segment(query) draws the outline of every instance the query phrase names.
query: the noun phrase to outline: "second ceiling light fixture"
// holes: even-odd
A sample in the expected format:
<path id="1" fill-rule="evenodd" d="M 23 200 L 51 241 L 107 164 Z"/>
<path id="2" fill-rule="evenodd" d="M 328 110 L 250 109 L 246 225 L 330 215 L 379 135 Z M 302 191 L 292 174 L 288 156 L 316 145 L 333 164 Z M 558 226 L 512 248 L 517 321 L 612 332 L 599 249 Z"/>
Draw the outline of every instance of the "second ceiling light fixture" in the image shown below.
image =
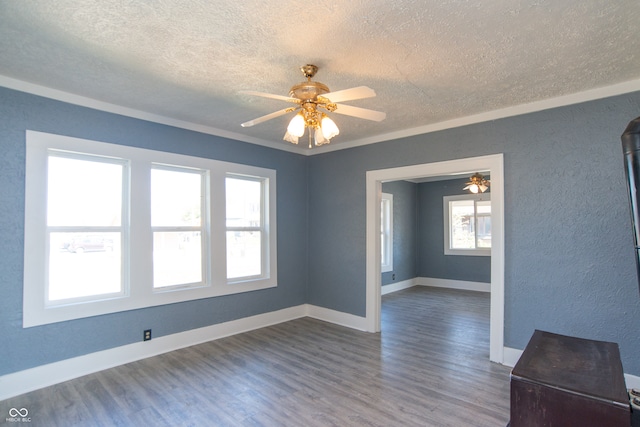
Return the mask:
<path id="1" fill-rule="evenodd" d="M 488 189 L 490 185 L 490 181 L 485 178 L 482 174 L 477 172 L 470 177 L 470 182 L 466 182 L 466 187 L 463 188 L 463 190 L 468 190 L 473 193 L 479 193 L 477 192 L 484 193 Z"/>

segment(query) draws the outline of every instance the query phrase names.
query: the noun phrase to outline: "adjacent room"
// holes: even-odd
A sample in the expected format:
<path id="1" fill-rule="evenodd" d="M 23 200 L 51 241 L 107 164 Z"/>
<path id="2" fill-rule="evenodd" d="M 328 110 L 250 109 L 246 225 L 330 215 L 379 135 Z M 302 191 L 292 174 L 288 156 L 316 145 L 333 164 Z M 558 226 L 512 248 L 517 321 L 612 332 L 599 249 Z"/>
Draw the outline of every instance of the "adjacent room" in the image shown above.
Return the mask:
<path id="1" fill-rule="evenodd" d="M 626 139 L 640 115 L 640 4 L 636 1 L 373 1 L 147 1 L 7 0 L 0 3 L 0 263 L 0 421 L 38 425 L 391 426 L 525 426 L 513 397 L 533 357 L 529 345 L 558 336 L 605 344 L 614 356 L 617 390 L 640 389 L 640 295 L 632 162 Z M 614 409 L 632 418 L 632 402 L 625 400 Z"/>

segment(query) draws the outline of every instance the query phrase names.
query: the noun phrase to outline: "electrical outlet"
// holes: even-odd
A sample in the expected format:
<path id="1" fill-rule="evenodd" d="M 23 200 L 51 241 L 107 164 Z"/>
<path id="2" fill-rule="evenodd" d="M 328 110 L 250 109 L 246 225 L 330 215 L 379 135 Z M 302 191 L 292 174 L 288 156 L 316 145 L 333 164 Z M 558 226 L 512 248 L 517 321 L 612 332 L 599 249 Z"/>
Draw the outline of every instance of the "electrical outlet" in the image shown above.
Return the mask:
<path id="1" fill-rule="evenodd" d="M 148 330 L 144 330 L 143 337 L 143 341 L 148 341 L 152 339 L 152 330 L 150 329 L 146 329 Z"/>

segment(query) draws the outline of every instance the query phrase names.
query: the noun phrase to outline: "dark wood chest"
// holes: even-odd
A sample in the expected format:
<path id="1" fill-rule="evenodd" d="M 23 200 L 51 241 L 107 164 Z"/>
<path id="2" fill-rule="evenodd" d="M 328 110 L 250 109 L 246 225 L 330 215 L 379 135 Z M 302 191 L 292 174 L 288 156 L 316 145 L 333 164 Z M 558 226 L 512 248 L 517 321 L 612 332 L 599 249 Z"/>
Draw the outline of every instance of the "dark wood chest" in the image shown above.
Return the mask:
<path id="1" fill-rule="evenodd" d="M 511 427 L 567 427 L 576 426 L 629 427 L 631 423 L 630 405 L 626 389 L 618 345 L 614 343 L 575 338 L 536 330 L 511 374 Z"/>

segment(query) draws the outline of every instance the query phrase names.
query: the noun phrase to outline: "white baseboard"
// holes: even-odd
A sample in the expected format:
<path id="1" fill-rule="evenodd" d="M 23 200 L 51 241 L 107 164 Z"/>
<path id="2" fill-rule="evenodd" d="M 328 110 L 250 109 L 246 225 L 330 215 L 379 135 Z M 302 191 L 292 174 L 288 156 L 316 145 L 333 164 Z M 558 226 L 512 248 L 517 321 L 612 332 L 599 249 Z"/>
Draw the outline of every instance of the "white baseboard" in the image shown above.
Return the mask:
<path id="1" fill-rule="evenodd" d="M 293 307 L 196 329 L 170 335 L 154 338 L 150 341 L 134 343 L 40 366 L 9 374 L 0 377 L 0 401 L 92 373 L 182 348 L 284 322 L 307 316 L 309 309 L 307 305 Z"/>
<path id="2" fill-rule="evenodd" d="M 515 348 L 504 347 L 503 352 L 503 365 L 508 366 L 513 368 L 518 361 L 522 354 L 524 350 L 513 349 Z"/>
<path id="3" fill-rule="evenodd" d="M 447 288 L 465 290 L 484 292 L 491 292 L 491 283 L 465 281 L 446 279 L 422 277 L 414 278 L 416 285 Z"/>
<path id="4" fill-rule="evenodd" d="M 366 318 L 312 305 L 305 304 L 298 306 L 214 325 L 156 338 L 150 341 L 135 343 L 56 362 L 5 375 L 0 377 L 0 401 L 42 388 L 110 368 L 175 350 L 245 332 L 308 316 L 316 319 L 366 332 Z M 524 351 L 513 348 L 504 347 L 503 365 L 514 367 Z M 626 388 L 640 388 L 640 376 L 625 374 Z"/>
<path id="5" fill-rule="evenodd" d="M 307 310 L 306 315 L 309 317 L 335 324 L 362 331 L 367 331 L 367 325 L 366 318 L 317 306 L 311 305 L 307 305 Z"/>
<path id="6" fill-rule="evenodd" d="M 366 318 L 307 304 L 231 321 L 152 339 L 151 341 L 134 343 L 40 366 L 9 374 L 0 377 L 0 401 L 42 388 L 124 364 L 198 344 L 257 329 L 304 317 L 310 317 L 358 330 L 366 331 Z"/>
<path id="7" fill-rule="evenodd" d="M 625 378 L 625 381 L 627 389 L 633 389 L 631 388 L 640 389 L 640 376 L 637 376 L 628 374 L 624 374 Z"/>
<path id="8" fill-rule="evenodd" d="M 411 279 L 390 284 L 381 287 L 381 295 L 385 295 L 390 293 L 395 292 L 412 287 L 416 285 L 415 279 Z"/>

